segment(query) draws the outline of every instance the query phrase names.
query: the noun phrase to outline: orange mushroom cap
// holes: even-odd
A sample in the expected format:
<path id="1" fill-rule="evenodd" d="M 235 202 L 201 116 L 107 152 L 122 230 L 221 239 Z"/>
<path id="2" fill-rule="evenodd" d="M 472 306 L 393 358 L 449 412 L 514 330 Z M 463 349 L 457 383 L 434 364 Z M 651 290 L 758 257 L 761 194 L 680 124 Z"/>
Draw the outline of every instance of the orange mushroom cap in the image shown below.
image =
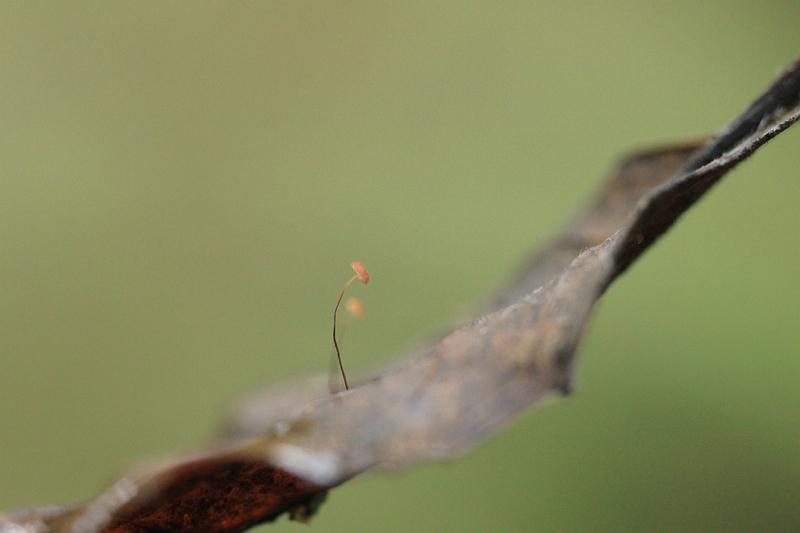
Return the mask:
<path id="1" fill-rule="evenodd" d="M 356 273 L 357 277 L 363 284 L 367 284 L 369 280 L 369 274 L 367 270 L 361 262 L 356 261 L 351 263 L 351 266 Z"/>

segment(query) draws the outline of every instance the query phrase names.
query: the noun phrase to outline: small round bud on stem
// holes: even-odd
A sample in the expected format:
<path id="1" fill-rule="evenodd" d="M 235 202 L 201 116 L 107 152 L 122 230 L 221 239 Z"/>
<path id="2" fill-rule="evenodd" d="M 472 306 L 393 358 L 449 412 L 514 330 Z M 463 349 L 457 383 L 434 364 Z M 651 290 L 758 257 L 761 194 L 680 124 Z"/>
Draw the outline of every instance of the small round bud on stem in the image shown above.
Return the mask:
<path id="1" fill-rule="evenodd" d="M 338 309 L 340 305 L 345 292 L 352 282 L 357 279 L 364 284 L 367 284 L 369 280 L 369 273 L 362 263 L 356 261 L 350 264 L 356 274 L 348 280 L 341 292 L 334 311 L 333 322 L 333 341 L 337 356 L 339 367 L 343 378 L 345 389 L 349 391 L 349 386 L 343 366 L 340 351 L 337 340 L 336 330 Z M 363 314 L 363 304 L 360 308 Z"/>
<path id="2" fill-rule="evenodd" d="M 363 316 L 365 310 L 363 302 L 358 298 L 354 297 L 350 297 L 345 302 L 345 308 L 349 314 L 356 318 Z"/>

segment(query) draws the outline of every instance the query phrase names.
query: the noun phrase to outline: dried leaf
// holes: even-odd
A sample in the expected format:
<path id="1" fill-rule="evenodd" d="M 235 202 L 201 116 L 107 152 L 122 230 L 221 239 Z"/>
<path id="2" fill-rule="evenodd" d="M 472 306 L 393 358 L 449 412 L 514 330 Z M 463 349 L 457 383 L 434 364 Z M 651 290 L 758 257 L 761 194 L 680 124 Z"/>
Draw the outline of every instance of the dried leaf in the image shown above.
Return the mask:
<path id="1" fill-rule="evenodd" d="M 371 468 L 398 468 L 421 460 L 447 458 L 462 453 L 495 431 L 511 417 L 549 395 L 570 391 L 572 365 L 579 339 L 595 302 L 608 286 L 687 209 L 733 167 L 800 118 L 800 60 L 795 60 L 743 114 L 711 140 L 644 152 L 628 158 L 598 197 L 552 243 L 533 257 L 504 290 L 489 300 L 484 316 L 459 327 L 389 369 L 357 383 L 349 390 L 329 395 L 323 379 L 279 386 L 239 405 L 227 426 L 227 439 L 208 450 L 123 477 L 105 493 L 83 507 L 41 508 L 0 515 L 0 533 L 69 531 L 85 533 L 116 532 L 238 532 L 288 511 L 296 519 L 307 519 L 316 509 L 327 490 Z"/>

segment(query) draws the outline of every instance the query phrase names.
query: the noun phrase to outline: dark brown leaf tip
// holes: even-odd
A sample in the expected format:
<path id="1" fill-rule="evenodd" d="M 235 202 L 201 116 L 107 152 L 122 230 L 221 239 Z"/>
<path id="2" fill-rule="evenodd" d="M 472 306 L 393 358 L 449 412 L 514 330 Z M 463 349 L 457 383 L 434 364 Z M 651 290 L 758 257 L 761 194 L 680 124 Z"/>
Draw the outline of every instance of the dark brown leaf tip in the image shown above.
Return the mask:
<path id="1" fill-rule="evenodd" d="M 143 533 L 147 532 L 196 533 L 234 533 L 243 531 L 257 524 L 274 520 L 286 511 L 293 520 L 308 521 L 318 509 L 325 497 L 326 490 L 277 467 L 261 461 L 231 457 L 222 459 L 210 458 L 187 463 L 171 470 L 168 477 L 156 482 L 160 485 L 131 500 L 113 513 L 113 518 L 99 531 L 103 533 Z"/>

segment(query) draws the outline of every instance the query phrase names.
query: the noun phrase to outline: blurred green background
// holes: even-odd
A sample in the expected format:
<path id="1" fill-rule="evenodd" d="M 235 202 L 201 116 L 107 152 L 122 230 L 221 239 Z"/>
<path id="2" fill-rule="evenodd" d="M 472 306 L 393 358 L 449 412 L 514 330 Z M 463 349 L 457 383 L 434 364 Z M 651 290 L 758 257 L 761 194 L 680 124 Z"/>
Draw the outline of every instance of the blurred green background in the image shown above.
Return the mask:
<path id="1" fill-rule="evenodd" d="M 229 399 L 288 376 L 328 369 L 332 307 L 354 259 L 364 262 L 373 276 L 369 287 L 356 287 L 368 314 L 348 331 L 344 356 L 351 373 L 387 361 L 413 339 L 437 330 L 503 280 L 534 245 L 545 240 L 594 189 L 620 154 L 641 146 L 711 133 L 733 118 L 800 49 L 800 3 L 789 1 L 685 3 L 258 3 L 1 3 L 0 8 L 0 509 L 90 499 L 134 461 L 190 449 L 210 438 Z M 508 429 L 460 460 L 388 475 L 370 475 L 337 488 L 310 527 L 319 531 L 784 531 L 800 529 L 800 250 L 800 126 L 774 140 L 728 177 L 609 290 L 583 342 L 576 394 L 514 420 Z M 284 518 L 264 531 L 307 531 Z"/>

